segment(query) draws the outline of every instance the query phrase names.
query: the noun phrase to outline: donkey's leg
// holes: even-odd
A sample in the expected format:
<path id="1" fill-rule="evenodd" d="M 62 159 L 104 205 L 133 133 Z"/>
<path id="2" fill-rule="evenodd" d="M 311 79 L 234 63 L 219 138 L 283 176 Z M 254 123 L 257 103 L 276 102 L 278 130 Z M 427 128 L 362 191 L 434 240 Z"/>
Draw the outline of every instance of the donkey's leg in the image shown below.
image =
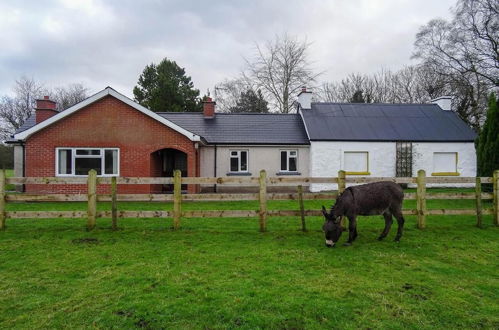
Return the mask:
<path id="1" fill-rule="evenodd" d="M 349 220 L 349 238 L 347 243 L 344 243 L 344 246 L 348 246 L 352 244 L 352 243 L 355 239 L 357 235 L 356 230 L 356 217 L 354 216 L 348 218 Z"/>
<path id="2" fill-rule="evenodd" d="M 397 220 L 398 224 L 398 228 L 396 236 L 394 240 L 398 242 L 402 236 L 403 232 L 403 228 L 404 226 L 405 220 L 402 214 L 402 210 L 398 210 L 394 212 L 394 215 Z"/>
<path id="3" fill-rule="evenodd" d="M 383 213 L 383 214 L 385 221 L 385 227 L 384 229 L 378 238 L 378 240 L 382 240 L 386 237 L 389 232 L 393 221 L 392 216 L 392 214 L 388 210 Z"/>

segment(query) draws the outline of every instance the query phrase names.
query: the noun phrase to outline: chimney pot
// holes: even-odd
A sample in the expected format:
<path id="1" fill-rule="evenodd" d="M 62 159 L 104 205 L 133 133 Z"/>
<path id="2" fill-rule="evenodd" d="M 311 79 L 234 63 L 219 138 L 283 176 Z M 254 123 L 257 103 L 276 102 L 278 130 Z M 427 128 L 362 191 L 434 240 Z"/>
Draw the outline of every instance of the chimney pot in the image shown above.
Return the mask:
<path id="1" fill-rule="evenodd" d="M 58 113 L 56 109 L 56 102 L 49 99 L 49 96 L 44 96 L 43 99 L 37 99 L 36 102 L 35 114 L 36 124 L 37 124 L 49 118 Z"/>

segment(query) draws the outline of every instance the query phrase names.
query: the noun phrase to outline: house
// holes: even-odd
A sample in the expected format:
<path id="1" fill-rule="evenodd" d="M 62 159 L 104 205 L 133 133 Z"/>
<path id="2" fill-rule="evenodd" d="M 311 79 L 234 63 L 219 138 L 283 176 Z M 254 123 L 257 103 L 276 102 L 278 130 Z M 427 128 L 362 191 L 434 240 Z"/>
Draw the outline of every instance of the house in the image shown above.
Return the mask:
<path id="1" fill-rule="evenodd" d="M 257 175 L 261 169 L 267 170 L 270 175 L 283 175 L 308 176 L 309 144 L 301 118 L 298 114 L 281 115 L 275 114 L 215 114 L 215 103 L 210 99 L 204 103 L 203 112 L 195 113 L 154 113 L 111 88 L 107 88 L 70 108 L 60 112 L 55 111 L 55 103 L 47 98 L 37 101 L 35 112 L 7 143 L 15 144 L 15 175 L 33 177 L 62 177 L 85 176 L 91 168 L 96 169 L 99 176 L 154 177 L 172 177 L 174 169 L 181 169 L 183 177 L 210 176 Z M 25 191 L 33 193 L 86 193 L 85 185 L 25 185 Z M 169 191 L 173 187 L 158 185 L 123 185 L 118 188 L 120 193 L 144 193 Z M 194 184 L 182 188 L 192 193 L 200 190 Z M 108 191 L 110 187 L 102 186 L 100 192 Z M 213 190 L 214 186 L 204 186 L 203 190 Z"/>
<path id="2" fill-rule="evenodd" d="M 450 101 L 447 97 L 436 100 L 436 104 L 363 104 L 313 103 L 311 93 L 303 88 L 298 98 L 298 110 L 296 114 L 283 114 L 215 113 L 215 103 L 209 98 L 203 105 L 203 112 L 192 113 L 152 112 L 111 88 L 107 88 L 62 112 L 55 111 L 55 103 L 47 98 L 38 100 L 35 112 L 7 142 L 15 145 L 15 175 L 33 177 L 64 177 L 85 176 L 90 169 L 96 169 L 99 176 L 154 177 L 172 177 L 174 169 L 180 169 L 184 177 L 257 176 L 260 169 L 265 169 L 269 176 L 336 176 L 339 170 L 344 170 L 350 175 L 389 177 L 398 176 L 414 176 L 417 169 L 424 169 L 432 176 L 452 175 L 474 176 L 476 172 L 476 159 L 474 145 L 475 133 L 450 110 Z M 86 193 L 85 185 L 31 185 L 25 185 L 25 191 L 33 193 Z M 168 192 L 173 188 L 168 185 L 144 185 L 119 185 L 119 193 L 151 193 Z M 188 185 L 182 188 L 191 193 L 202 191 L 223 191 L 231 188 L 211 185 L 200 186 Z M 334 189 L 335 185 L 311 185 L 311 191 Z M 109 192 L 109 186 L 99 186 L 99 193 Z M 244 187 L 236 186 L 236 190 L 249 190 Z"/>
<path id="3" fill-rule="evenodd" d="M 339 170 L 344 170 L 349 176 L 398 177 L 409 177 L 417 175 L 417 170 L 424 169 L 428 176 L 476 176 L 476 156 L 474 142 L 476 135 L 451 109 L 451 97 L 442 97 L 434 100 L 432 104 L 375 104 L 353 103 L 311 103 L 311 92 L 304 90 L 299 95 L 299 112 L 302 117 L 310 143 L 310 163 L 309 170 L 310 176 L 319 177 L 336 176 Z M 336 189 L 336 185 L 316 185 L 311 186 L 312 191 Z"/>

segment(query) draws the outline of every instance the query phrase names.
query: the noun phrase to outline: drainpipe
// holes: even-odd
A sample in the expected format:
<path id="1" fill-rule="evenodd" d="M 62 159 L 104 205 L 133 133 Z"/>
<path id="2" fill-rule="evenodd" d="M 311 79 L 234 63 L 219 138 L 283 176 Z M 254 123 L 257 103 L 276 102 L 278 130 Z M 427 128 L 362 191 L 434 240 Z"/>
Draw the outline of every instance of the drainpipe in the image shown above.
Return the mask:
<path id="1" fill-rule="evenodd" d="M 215 145 L 214 150 L 214 176 L 216 179 L 217 175 L 217 145 Z M 217 185 L 215 182 L 214 187 L 214 192 L 217 193 Z"/>
<path id="2" fill-rule="evenodd" d="M 22 176 L 25 177 L 26 175 L 25 171 L 26 165 L 25 148 L 25 144 L 23 143 L 21 144 L 22 148 L 22 156 L 23 160 L 22 171 Z M 25 193 L 25 186 L 23 183 L 21 187 L 21 192 Z"/>

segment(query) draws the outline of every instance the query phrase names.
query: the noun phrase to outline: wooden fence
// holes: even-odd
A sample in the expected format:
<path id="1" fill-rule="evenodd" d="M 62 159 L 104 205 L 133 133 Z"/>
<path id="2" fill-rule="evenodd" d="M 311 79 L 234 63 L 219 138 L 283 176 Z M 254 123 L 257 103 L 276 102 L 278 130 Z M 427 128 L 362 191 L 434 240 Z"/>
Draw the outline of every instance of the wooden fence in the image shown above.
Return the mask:
<path id="1" fill-rule="evenodd" d="M 303 192 L 303 186 L 313 184 L 337 184 L 339 194 L 343 191 L 348 183 L 364 183 L 382 181 L 390 181 L 403 184 L 416 184 L 416 193 L 405 193 L 405 200 L 416 200 L 416 209 L 403 209 L 405 215 L 416 215 L 418 228 L 426 228 L 426 215 L 476 215 L 478 227 L 482 227 L 482 214 L 493 214 L 494 225 L 499 225 L 499 170 L 494 172 L 494 177 L 427 177 L 425 171 L 420 170 L 416 178 L 372 177 L 348 177 L 340 170 L 337 177 L 268 177 L 263 169 L 258 177 L 221 177 L 217 178 L 203 177 L 181 177 L 180 171 L 176 171 L 173 178 L 159 177 L 140 178 L 130 177 L 104 177 L 98 178 L 95 171 L 91 170 L 87 178 L 77 177 L 56 177 L 44 178 L 36 177 L 6 178 L 4 172 L 0 170 L 0 229 L 5 229 L 6 219 L 37 218 L 87 218 L 87 227 L 89 231 L 95 227 L 97 218 L 111 218 L 113 230 L 117 228 L 117 218 L 172 218 L 174 230 L 181 226 L 181 218 L 259 217 L 260 232 L 266 231 L 267 218 L 271 216 L 300 216 L 302 230 L 306 231 L 305 216 L 321 216 L 321 210 L 305 210 L 303 200 L 331 200 L 337 197 L 337 192 L 317 193 Z M 88 194 L 6 194 L 5 184 L 87 184 Z M 87 201 L 87 211 L 6 211 L 6 202 L 56 202 L 72 201 Z M 259 210 L 214 210 L 192 211 L 182 210 L 182 201 L 242 201 L 253 200 L 259 201 Z M 219 193 L 181 194 L 181 184 L 205 184 L 259 186 L 259 193 Z M 117 194 L 117 184 L 174 184 L 173 194 Z M 173 203 L 173 211 L 119 211 L 117 205 L 117 201 L 144 201 Z M 476 209 L 427 209 L 425 201 L 432 199 L 476 199 Z M 441 184 L 466 183 L 475 185 L 475 192 L 426 193 L 427 184 Z M 299 210 L 267 210 L 267 200 L 296 200 L 299 204 Z M 267 186 L 295 186 L 297 193 L 268 193 Z M 111 184 L 111 194 L 97 194 L 97 184 Z M 111 202 L 111 211 L 97 211 L 97 202 Z M 481 193 L 481 183 L 493 183 L 493 193 Z M 493 209 L 482 209 L 482 200 L 493 200 Z"/>

